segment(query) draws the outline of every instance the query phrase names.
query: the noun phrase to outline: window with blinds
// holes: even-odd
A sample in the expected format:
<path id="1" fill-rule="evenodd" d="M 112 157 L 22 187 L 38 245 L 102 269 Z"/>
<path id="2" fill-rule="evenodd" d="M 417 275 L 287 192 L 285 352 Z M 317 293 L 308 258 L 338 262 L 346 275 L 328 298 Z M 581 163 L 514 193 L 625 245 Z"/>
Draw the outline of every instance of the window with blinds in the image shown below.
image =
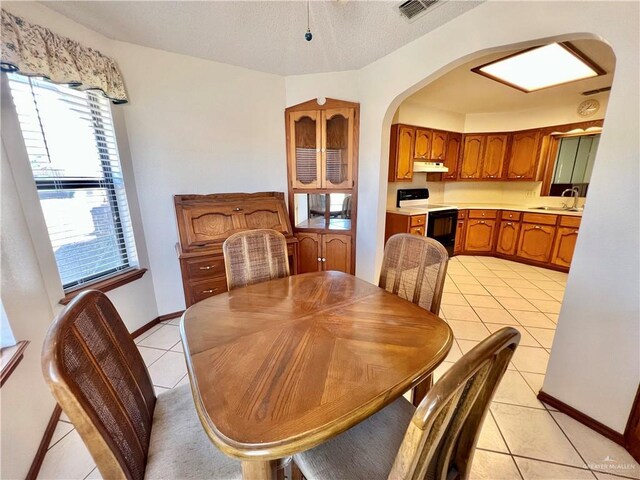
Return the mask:
<path id="1" fill-rule="evenodd" d="M 9 83 L 17 114 L 63 286 L 67 290 L 120 272 L 137 266 L 137 258 L 109 101 L 99 93 L 78 90 L 39 79 L 9 73 Z"/>

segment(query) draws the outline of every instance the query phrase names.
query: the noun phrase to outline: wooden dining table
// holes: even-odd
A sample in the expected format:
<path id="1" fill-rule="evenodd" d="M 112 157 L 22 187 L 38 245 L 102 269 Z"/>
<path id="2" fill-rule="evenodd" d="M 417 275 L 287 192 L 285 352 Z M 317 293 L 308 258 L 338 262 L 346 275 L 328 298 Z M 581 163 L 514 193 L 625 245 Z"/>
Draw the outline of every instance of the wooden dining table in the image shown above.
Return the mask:
<path id="1" fill-rule="evenodd" d="M 374 285 L 345 273 L 329 271 L 297 275 L 253 285 L 208 298 L 190 307 L 183 315 L 180 329 L 195 405 L 203 427 L 213 443 L 227 455 L 241 460 L 244 479 L 274 479 L 277 460 L 313 447 L 334 437 L 375 413 L 427 378 L 447 355 L 453 340 L 452 331 L 444 321 L 435 315 Z"/>

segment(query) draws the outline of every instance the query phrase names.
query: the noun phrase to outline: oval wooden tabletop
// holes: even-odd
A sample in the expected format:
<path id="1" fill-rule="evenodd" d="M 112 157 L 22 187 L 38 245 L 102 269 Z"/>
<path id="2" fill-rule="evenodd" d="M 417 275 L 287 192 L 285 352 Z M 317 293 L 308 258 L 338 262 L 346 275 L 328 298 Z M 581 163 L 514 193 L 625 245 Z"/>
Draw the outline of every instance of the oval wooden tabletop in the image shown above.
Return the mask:
<path id="1" fill-rule="evenodd" d="M 237 458 L 276 459 L 310 448 L 344 431 L 382 408 L 428 376 L 445 357 L 451 347 L 453 336 L 449 326 L 437 316 L 356 277 L 339 272 L 316 272 L 270 281 L 211 297 L 192 306 L 183 315 L 181 333 L 196 406 L 205 429 L 212 440 L 222 451 Z"/>

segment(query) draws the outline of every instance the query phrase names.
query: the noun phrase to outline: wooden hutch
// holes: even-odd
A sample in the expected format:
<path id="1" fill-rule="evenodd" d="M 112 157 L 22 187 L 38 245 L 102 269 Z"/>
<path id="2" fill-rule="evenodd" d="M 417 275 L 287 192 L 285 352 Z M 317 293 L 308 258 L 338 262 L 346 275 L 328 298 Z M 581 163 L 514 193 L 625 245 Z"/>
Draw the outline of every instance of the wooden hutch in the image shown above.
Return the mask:
<path id="1" fill-rule="evenodd" d="M 359 104 L 327 98 L 324 104 L 319 104 L 317 100 L 312 100 L 287 108 L 285 112 L 289 186 L 289 211 L 295 237 L 299 240 L 299 273 L 325 270 L 336 270 L 355 274 L 355 251 L 357 204 L 357 177 L 359 122 Z"/>
<path id="2" fill-rule="evenodd" d="M 273 229 L 284 234 L 287 240 L 291 274 L 298 272 L 298 241 L 293 235 L 282 192 L 262 192 L 249 194 L 239 193 L 200 195 L 175 195 L 174 199 L 179 237 L 179 242 L 176 246 L 181 268 L 186 307 L 213 295 L 227 291 L 224 260 L 222 252 L 222 245 L 225 239 L 234 233 L 249 229 Z"/>

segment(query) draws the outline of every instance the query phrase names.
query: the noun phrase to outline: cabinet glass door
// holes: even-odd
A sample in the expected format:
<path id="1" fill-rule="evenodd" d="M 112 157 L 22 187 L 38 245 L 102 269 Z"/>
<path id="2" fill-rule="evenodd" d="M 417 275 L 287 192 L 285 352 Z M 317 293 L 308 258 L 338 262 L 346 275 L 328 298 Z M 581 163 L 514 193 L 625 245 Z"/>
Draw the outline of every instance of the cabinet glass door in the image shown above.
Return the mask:
<path id="1" fill-rule="evenodd" d="M 352 188 L 353 132 L 353 109 L 335 109 L 323 111 L 323 118 L 324 122 L 322 155 L 323 173 L 323 188 Z"/>
<path id="2" fill-rule="evenodd" d="M 343 193 L 319 194 L 308 194 L 296 193 L 294 196 L 294 213 L 295 227 L 299 229 L 307 228 L 314 229 L 344 230 L 347 231 L 351 229 L 352 205 L 352 195 Z"/>
<path id="3" fill-rule="evenodd" d="M 319 112 L 315 111 L 307 112 L 295 112 L 290 115 L 290 130 L 291 134 L 290 143 L 290 158 L 293 159 L 291 167 L 293 182 L 293 188 L 320 188 L 321 157 L 320 144 L 321 139 L 320 116 Z"/>

